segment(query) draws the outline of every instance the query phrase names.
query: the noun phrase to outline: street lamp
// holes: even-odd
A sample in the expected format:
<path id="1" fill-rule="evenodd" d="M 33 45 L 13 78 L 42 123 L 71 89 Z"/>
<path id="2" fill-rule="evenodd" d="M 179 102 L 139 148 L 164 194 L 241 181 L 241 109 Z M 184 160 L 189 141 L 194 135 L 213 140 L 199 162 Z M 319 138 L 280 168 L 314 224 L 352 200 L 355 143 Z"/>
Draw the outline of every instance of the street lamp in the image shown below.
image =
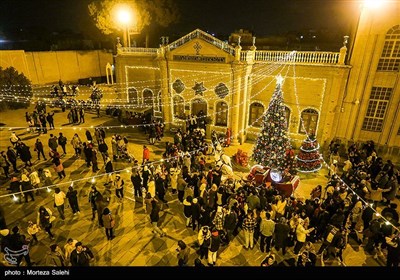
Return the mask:
<path id="1" fill-rule="evenodd" d="M 132 13 L 129 7 L 123 6 L 121 6 L 117 11 L 117 18 L 119 22 L 123 27 L 124 29 L 123 36 L 124 46 L 126 47 L 130 47 L 130 37 L 128 32 L 129 24 L 131 23 L 132 19 Z"/>
<path id="2" fill-rule="evenodd" d="M 364 0 L 364 6 L 366 6 L 366 7 L 371 9 L 378 8 L 381 6 L 384 1 L 385 0 Z"/>

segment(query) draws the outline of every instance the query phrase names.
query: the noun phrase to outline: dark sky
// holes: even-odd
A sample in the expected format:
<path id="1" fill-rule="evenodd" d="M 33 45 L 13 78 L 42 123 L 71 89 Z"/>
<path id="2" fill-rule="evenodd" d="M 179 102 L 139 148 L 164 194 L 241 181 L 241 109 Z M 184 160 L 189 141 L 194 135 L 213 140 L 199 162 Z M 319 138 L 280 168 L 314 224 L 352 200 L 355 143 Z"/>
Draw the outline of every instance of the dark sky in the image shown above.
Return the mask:
<path id="1" fill-rule="evenodd" d="M 174 0 L 178 5 L 181 16 L 181 22 L 163 31 L 167 33 L 184 33 L 199 28 L 211 33 L 222 34 L 228 34 L 240 28 L 250 29 L 257 35 L 281 34 L 288 31 L 306 29 L 326 29 L 347 32 L 358 16 L 355 7 L 358 0 Z M 0 31 L 15 27 L 22 28 L 30 27 L 43 28 L 50 31 L 64 29 L 70 29 L 87 34 L 93 33 L 95 29 L 93 22 L 88 16 L 87 6 L 92 0 L 0 0 Z"/>

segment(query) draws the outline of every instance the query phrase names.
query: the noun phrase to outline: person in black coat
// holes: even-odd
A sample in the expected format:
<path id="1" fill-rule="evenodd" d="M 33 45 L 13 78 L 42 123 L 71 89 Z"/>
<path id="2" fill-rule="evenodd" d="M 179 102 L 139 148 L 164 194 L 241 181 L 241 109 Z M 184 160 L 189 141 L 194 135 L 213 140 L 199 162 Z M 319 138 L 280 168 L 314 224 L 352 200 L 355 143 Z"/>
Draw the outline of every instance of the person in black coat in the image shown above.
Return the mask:
<path id="1" fill-rule="evenodd" d="M 49 124 L 49 129 L 51 129 L 49 130 L 54 129 L 54 114 L 56 113 L 52 112 L 53 113 L 48 112 L 48 116 L 47 114 L 46 119 Z"/>
<path id="2" fill-rule="evenodd" d="M 30 151 L 30 148 L 26 145 L 24 143 L 20 143 L 20 146 L 19 151 L 21 160 L 25 163 L 26 166 L 32 166 L 31 160 L 32 158 Z"/>
<path id="3" fill-rule="evenodd" d="M 162 177 L 158 174 L 156 174 L 155 177 L 155 188 L 157 196 L 162 202 L 167 203 L 167 202 L 164 197 L 165 195 L 164 181 Z"/>
<path id="4" fill-rule="evenodd" d="M 87 131 L 85 132 L 87 140 L 91 142 L 93 141 L 93 138 L 89 130 L 85 130 Z"/>
<path id="5" fill-rule="evenodd" d="M 278 252 L 282 247 L 282 253 L 284 256 L 286 252 L 286 248 L 289 244 L 288 239 L 289 238 L 290 226 L 286 223 L 286 219 L 287 218 L 281 217 L 278 223 L 276 223 L 274 232 L 275 238 L 275 247 Z"/>
<path id="6" fill-rule="evenodd" d="M 73 189 L 73 185 L 69 186 L 68 191 L 66 195 L 66 199 L 67 198 L 72 210 L 74 215 L 77 213 L 80 213 L 80 211 L 78 203 L 77 191 Z"/>
<path id="7" fill-rule="evenodd" d="M 192 227 L 193 231 L 196 230 L 196 226 L 199 230 L 201 226 L 200 223 L 201 211 L 201 207 L 199 203 L 197 198 L 193 198 L 191 207 L 192 217 Z"/>
<path id="8" fill-rule="evenodd" d="M 163 230 L 158 227 L 158 223 L 160 216 L 159 217 L 160 207 L 157 201 L 158 200 L 153 199 L 151 202 L 152 209 L 151 210 L 150 214 L 150 218 L 153 228 L 153 233 L 156 232 L 162 237 L 166 235 L 165 234 Z"/>
<path id="9" fill-rule="evenodd" d="M 83 246 L 81 242 L 77 242 L 75 246 L 76 248 L 71 253 L 70 258 L 71 266 L 79 266 L 83 267 L 91 265 L 90 264 L 90 260 L 94 258 L 94 256 L 90 249 L 86 246 Z"/>
<path id="10" fill-rule="evenodd" d="M 14 172 L 18 172 L 17 165 L 17 154 L 15 150 L 10 146 L 9 146 L 6 154 L 7 156 L 7 158 L 12 165 L 13 167 Z"/>
<path id="11" fill-rule="evenodd" d="M 110 158 L 108 157 L 107 157 L 105 165 L 105 170 L 107 174 L 112 173 L 113 171 L 113 166 Z"/>
<path id="12" fill-rule="evenodd" d="M 216 263 L 217 253 L 221 245 L 221 238 L 220 238 L 218 230 L 215 228 L 213 228 L 211 232 L 211 238 L 210 245 L 208 253 L 208 265 L 210 266 L 214 266 Z"/>
<path id="13" fill-rule="evenodd" d="M 104 140 L 102 139 L 99 140 L 99 145 L 98 149 L 102 156 L 104 163 L 105 163 L 108 156 L 108 147 Z"/>
<path id="14" fill-rule="evenodd" d="M 238 218 L 234 208 L 233 205 L 230 210 L 224 208 L 225 214 L 224 225 L 224 229 L 226 232 L 226 244 L 230 244 L 228 243 L 233 240 L 234 236 L 234 234 L 233 233 L 236 227 L 238 222 Z"/>
<path id="15" fill-rule="evenodd" d="M 395 203 L 390 203 L 390 205 L 382 210 L 381 215 L 390 221 L 395 225 L 398 225 L 399 221 L 399 215 L 396 209 L 397 208 L 397 204 Z"/>
<path id="16" fill-rule="evenodd" d="M 44 149 L 43 144 L 39 138 L 36 141 L 34 151 L 36 151 L 38 156 L 38 160 L 40 160 L 40 155 L 42 155 L 44 159 L 44 160 L 48 160 L 47 159 L 44 153 Z"/>
<path id="17" fill-rule="evenodd" d="M 8 241 L 8 249 L 15 251 L 19 251 L 24 253 L 15 256 L 16 260 L 16 266 L 19 267 L 22 260 L 24 258 L 26 262 L 28 267 L 32 266 L 31 260 L 30 259 L 29 252 L 28 248 L 29 240 L 26 239 L 25 235 L 19 233 L 19 229 L 16 225 L 12 230 L 12 234 L 9 236 Z"/>

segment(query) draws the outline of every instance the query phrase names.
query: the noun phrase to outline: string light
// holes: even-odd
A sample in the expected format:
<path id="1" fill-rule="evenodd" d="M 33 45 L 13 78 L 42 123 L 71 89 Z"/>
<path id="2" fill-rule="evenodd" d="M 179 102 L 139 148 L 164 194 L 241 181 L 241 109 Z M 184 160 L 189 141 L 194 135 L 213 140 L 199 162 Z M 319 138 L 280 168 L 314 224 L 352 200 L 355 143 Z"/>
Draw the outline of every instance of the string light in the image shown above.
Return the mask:
<path id="1" fill-rule="evenodd" d="M 376 216 L 380 217 L 381 215 L 373 208 L 373 204 L 369 204 L 364 201 L 358 194 L 354 192 L 352 188 L 350 188 L 340 177 L 339 179 L 344 186 L 355 194 L 357 199 L 362 201 L 364 204 L 369 206 L 376 214 Z M 300 118 L 300 122 L 303 127 L 303 132 L 304 130 L 308 137 L 307 129 L 306 131 L 304 128 L 304 122 L 302 121 L 297 94 L 297 88 L 295 85 L 295 89 L 296 103 L 299 113 Z M 322 92 L 322 97 L 320 100 L 320 112 L 322 108 L 322 102 L 325 91 L 326 79 L 323 79 L 324 83 L 324 89 Z M 385 224 L 390 225 L 395 229 L 398 231 L 400 230 L 396 227 L 389 221 L 384 217 L 381 217 L 385 220 Z M 73 183 L 77 181 L 91 179 L 89 178 L 82 178 L 84 179 L 80 179 L 70 182 L 65 182 L 67 183 L 71 183 L 71 186 L 73 186 Z M 4 101 L 3 100 L 8 97 L 3 95 L 4 96 L 0 96 L 0 101 Z M 12 194 L 14 202 L 15 201 L 19 199 L 14 195 L 16 194 Z M 321 158 L 324 164 L 330 169 L 330 168 L 323 158 Z M 94 183 L 96 179 L 92 176 L 91 182 Z M 96 176 L 94 177 L 108 175 L 108 174 L 101 174 Z M 51 191 L 48 185 L 47 187 L 47 191 L 49 192 Z M 15 99 L 19 100 L 19 98 L 14 96 L 13 98 L 15 101 Z M 294 81 L 296 81 L 296 78 L 294 73 Z M 2 195 L 4 196 L 0 196 L 1 197 L 10 196 L 8 195 Z M 254 126 L 250 125 L 249 127 L 250 129 Z M 160 161 L 161 163 L 165 160 L 161 159 Z M 65 184 L 63 183 L 59 183 L 58 185 Z M 29 102 L 31 102 L 26 99 L 25 100 Z M 49 99 L 45 99 L 46 102 Z M 258 118 L 256 121 L 260 120 Z M 248 132 L 251 133 L 255 133 L 253 132 Z M 128 84 L 130 83 L 126 83 L 124 84 Z M 24 193 L 25 191 L 21 192 Z M 74 129 L 76 129 L 75 126 Z M 11 128 L 8 129 L 11 130 Z M 117 172 L 121 170 L 116 171 Z M 255 123 L 254 121 L 253 124 Z M 317 128 L 316 131 L 318 130 Z"/>
<path id="2" fill-rule="evenodd" d="M 222 113 L 226 111 L 232 110 L 235 107 L 237 107 L 244 103 L 243 102 L 236 105 L 237 106 L 232 106 L 227 108 L 227 109 L 221 110 L 217 113 Z M 270 83 L 267 84 L 267 85 L 260 89 L 257 93 L 250 97 L 254 97 L 258 95 L 264 91 L 269 85 Z M 275 71 L 278 66 L 282 66 L 281 65 L 280 63 L 276 63 L 274 66 L 275 68 L 268 69 L 272 72 Z M 139 124 L 141 125 L 129 126 L 128 127 L 132 127 L 144 126 L 142 125 L 147 126 L 147 124 Z M 259 82 L 261 82 L 262 81 L 264 77 L 261 77 L 260 75 Z M 209 114 L 204 117 L 209 117 L 213 115 Z M 176 122 L 175 118 L 174 116 L 174 120 L 172 123 Z M 123 125 L 120 125 L 120 127 L 124 127 Z M 76 129 L 75 127 L 72 129 Z M 107 127 L 106 127 L 107 129 L 109 128 Z M 152 125 L 154 124 L 149 124 Z M 99 127 L 101 126 L 96 126 Z M 128 126 L 124 126 L 126 127 Z M 81 131 L 81 128 L 80 129 Z"/>

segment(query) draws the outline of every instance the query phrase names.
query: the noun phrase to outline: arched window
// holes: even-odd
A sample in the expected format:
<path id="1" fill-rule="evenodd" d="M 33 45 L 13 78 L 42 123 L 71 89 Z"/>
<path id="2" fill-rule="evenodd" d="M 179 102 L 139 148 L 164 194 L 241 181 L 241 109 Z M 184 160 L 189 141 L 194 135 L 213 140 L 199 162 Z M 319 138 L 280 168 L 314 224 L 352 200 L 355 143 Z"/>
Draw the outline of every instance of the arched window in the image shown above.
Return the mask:
<path id="1" fill-rule="evenodd" d="M 377 71 L 399 71 L 400 67 L 400 25 L 396 25 L 389 30 L 386 35 L 385 40 L 384 46 L 382 52 L 381 57 L 378 64 Z"/>
<path id="2" fill-rule="evenodd" d="M 289 108 L 290 107 L 285 106 L 286 123 L 286 127 L 289 128 L 290 120 L 290 116 L 291 112 Z"/>
<path id="3" fill-rule="evenodd" d="M 227 126 L 228 116 L 228 106 L 226 102 L 218 102 L 216 106 L 216 110 L 215 123 L 216 126 Z"/>
<path id="4" fill-rule="evenodd" d="M 133 104 L 138 104 L 139 102 L 138 97 L 138 93 L 136 89 L 134 88 L 129 88 L 128 91 L 128 103 Z"/>
<path id="5" fill-rule="evenodd" d="M 184 117 L 184 100 L 181 96 L 175 95 L 173 98 L 173 112 L 175 117 Z"/>
<path id="6" fill-rule="evenodd" d="M 257 103 L 257 102 L 250 105 L 250 110 L 249 125 L 256 127 L 261 127 L 262 121 L 262 116 L 264 112 L 264 107 L 261 103 Z"/>
<path id="7" fill-rule="evenodd" d="M 143 92 L 143 105 L 152 106 L 153 106 L 153 92 L 151 90 L 147 89 L 146 88 Z"/>
<path id="8" fill-rule="evenodd" d="M 318 113 L 316 110 L 312 109 L 307 109 L 302 111 L 301 115 L 301 119 L 300 123 L 299 132 L 305 134 L 307 131 L 307 134 L 316 133 L 316 130 L 318 122 Z"/>

